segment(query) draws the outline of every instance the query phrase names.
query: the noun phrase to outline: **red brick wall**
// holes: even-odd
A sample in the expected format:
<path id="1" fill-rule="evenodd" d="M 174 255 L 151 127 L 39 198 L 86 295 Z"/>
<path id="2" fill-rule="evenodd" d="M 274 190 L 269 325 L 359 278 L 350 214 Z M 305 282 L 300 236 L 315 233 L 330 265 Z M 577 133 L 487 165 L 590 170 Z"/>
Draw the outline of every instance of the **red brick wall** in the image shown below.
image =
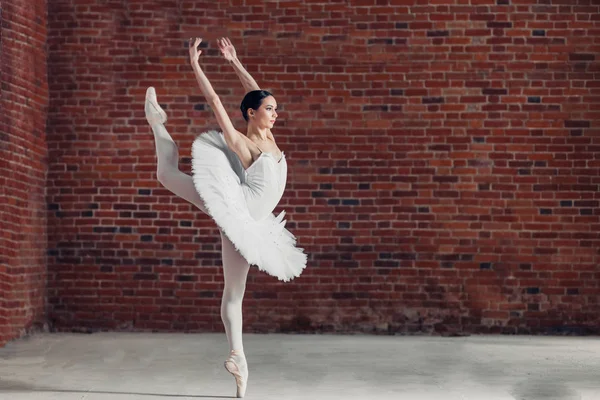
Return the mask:
<path id="1" fill-rule="evenodd" d="M 334 2 L 189 1 L 84 3 L 53 0 L 49 9 L 49 78 L 51 97 L 49 128 L 50 171 L 48 185 L 50 238 L 49 281 L 50 322 L 59 330 L 92 330 L 96 329 L 222 331 L 219 310 L 222 281 L 218 236 L 212 220 L 165 190 L 157 181 L 153 137 L 143 115 L 144 90 L 153 84 L 170 117 L 167 127 L 180 147 L 182 170 L 189 172 L 190 146 L 195 135 L 217 125 L 196 84 L 187 59 L 186 38 L 197 34 L 209 42 L 200 62 L 241 130 L 245 126 L 237 109 L 244 92 L 231 68 L 219 55 L 213 38 L 229 34 L 243 62 L 261 85 L 273 91 L 283 110 L 274 134 L 290 163 L 289 184 L 280 208 L 288 211 L 290 226 L 309 255 L 309 267 L 299 279 L 285 285 L 253 268 L 243 309 L 247 331 L 482 332 L 582 333 L 599 331 L 600 175 L 600 9 L 589 1 L 482 0 L 430 2 L 421 0 Z"/>
<path id="2" fill-rule="evenodd" d="M 46 68 L 46 26 L 47 18 L 46 1 L 18 0 L 2 1 L 0 55 L 0 83 L 1 87 L 0 102 L 0 320 L 0 346 L 11 340 L 41 326 L 45 321 L 46 257 L 47 243 L 46 232 L 47 217 L 45 191 L 47 167 L 46 126 L 48 95 Z"/>

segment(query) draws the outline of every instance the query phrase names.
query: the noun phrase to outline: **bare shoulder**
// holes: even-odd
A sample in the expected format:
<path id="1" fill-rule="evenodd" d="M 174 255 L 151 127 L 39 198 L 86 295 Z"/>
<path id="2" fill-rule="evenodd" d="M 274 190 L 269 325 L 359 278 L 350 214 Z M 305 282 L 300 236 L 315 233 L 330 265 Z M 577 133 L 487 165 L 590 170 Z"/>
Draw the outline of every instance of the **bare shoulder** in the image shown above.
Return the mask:
<path id="1" fill-rule="evenodd" d="M 260 155 L 260 150 L 256 144 L 245 135 L 238 131 L 239 136 L 240 140 L 236 140 L 236 144 L 232 150 L 237 154 L 245 169 L 249 168 L 249 167 Z"/>

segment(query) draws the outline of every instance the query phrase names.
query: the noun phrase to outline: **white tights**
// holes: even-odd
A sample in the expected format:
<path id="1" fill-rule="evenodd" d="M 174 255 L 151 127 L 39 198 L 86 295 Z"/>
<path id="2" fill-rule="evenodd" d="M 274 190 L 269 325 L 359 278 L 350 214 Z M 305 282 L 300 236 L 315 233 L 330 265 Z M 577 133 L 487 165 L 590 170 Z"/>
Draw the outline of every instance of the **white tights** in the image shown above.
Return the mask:
<path id="1" fill-rule="evenodd" d="M 223 322 L 231 351 L 243 354 L 242 331 L 242 303 L 244 295 L 249 265 L 245 259 L 236 251 L 234 246 L 228 238 L 221 232 L 222 244 L 222 259 L 224 275 L 224 288 L 221 306 L 221 318 Z M 207 213 L 204 203 L 197 192 L 193 183 L 192 177 L 180 171 L 178 165 L 179 159 L 178 148 L 162 123 L 153 123 L 152 128 L 155 138 L 156 153 L 158 160 L 157 176 L 160 183 L 171 192 L 196 206 L 205 213 Z"/>

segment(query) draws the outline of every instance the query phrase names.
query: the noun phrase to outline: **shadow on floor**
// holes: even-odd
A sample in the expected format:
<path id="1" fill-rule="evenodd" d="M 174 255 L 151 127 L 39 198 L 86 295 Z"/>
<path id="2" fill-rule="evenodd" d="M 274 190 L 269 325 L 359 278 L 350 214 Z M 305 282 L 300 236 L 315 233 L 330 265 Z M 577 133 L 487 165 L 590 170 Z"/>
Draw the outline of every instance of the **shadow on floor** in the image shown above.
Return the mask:
<path id="1" fill-rule="evenodd" d="M 0 379 L 0 393 L 12 391 L 27 392 L 38 393 L 36 392 L 49 393 L 70 393 L 93 394 L 126 395 L 131 395 L 168 398 L 188 398 L 211 399 L 226 399 L 235 398 L 235 396 L 218 396 L 186 394 L 151 393 L 133 392 L 120 392 L 116 391 L 65 389 L 39 386 L 32 384 L 23 382 Z"/>
<path id="2" fill-rule="evenodd" d="M 581 396 L 566 384 L 561 382 L 556 379 L 548 378 L 534 378 L 534 379 L 522 381 L 514 385 L 510 393 L 517 400 L 581 400 Z"/>

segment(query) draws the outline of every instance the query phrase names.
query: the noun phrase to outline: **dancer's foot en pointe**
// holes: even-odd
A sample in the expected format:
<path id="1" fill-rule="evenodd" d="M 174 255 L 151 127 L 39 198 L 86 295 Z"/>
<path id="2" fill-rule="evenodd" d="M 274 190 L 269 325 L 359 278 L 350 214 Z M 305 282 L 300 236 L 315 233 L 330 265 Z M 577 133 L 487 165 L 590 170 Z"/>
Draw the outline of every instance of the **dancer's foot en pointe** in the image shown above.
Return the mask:
<path id="1" fill-rule="evenodd" d="M 243 398 L 245 395 L 248 378 L 248 369 L 246 359 L 244 353 L 232 350 L 229 357 L 224 364 L 227 371 L 231 373 L 234 377 L 236 381 L 237 389 L 237 398 Z"/>
<path id="2" fill-rule="evenodd" d="M 145 106 L 145 110 L 146 118 L 148 122 L 151 126 L 158 124 L 164 124 L 167 120 L 167 116 L 164 110 L 160 106 L 157 101 L 156 93 L 154 87 L 149 87 L 146 92 Z"/>

